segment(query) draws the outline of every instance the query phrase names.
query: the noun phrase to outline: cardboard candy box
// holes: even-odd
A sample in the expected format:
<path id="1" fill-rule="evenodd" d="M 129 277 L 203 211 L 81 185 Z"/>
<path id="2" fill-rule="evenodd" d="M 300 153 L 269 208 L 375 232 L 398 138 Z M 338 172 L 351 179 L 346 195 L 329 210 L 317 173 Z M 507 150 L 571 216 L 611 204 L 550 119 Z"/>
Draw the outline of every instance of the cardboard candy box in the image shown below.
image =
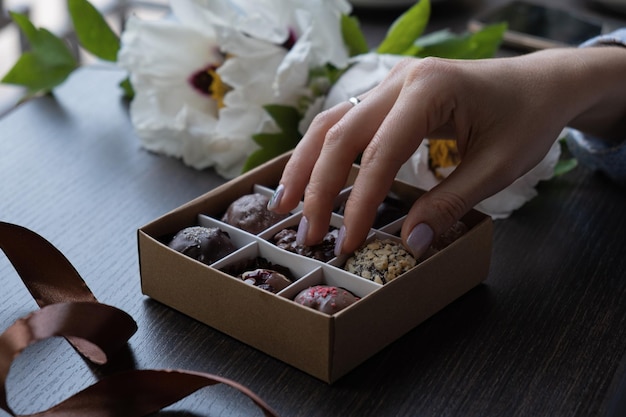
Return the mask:
<path id="1" fill-rule="evenodd" d="M 300 206 L 282 222 L 255 236 L 221 222 L 221 217 L 231 203 L 241 196 L 255 192 L 271 195 L 277 185 L 289 154 L 285 154 L 199 197 L 144 226 L 138 230 L 139 255 L 142 293 L 328 383 L 333 382 L 487 278 L 491 253 L 492 223 L 491 218 L 472 209 L 462 220 L 470 229 L 462 237 L 399 277 L 383 286 L 345 271 L 342 267 L 348 255 L 323 262 L 288 252 L 269 242 L 274 233 L 286 227 L 297 225 L 301 215 Z M 209 266 L 167 247 L 167 242 L 178 231 L 193 225 L 218 227 L 227 232 L 238 250 Z M 298 280 L 277 294 L 253 286 L 219 270 L 238 261 L 258 256 L 263 257 L 273 263 L 288 267 Z M 315 284 L 326 284 L 347 288 L 361 299 L 332 316 L 292 302 L 299 291 Z M 369 239 L 379 237 L 397 239 L 402 222 L 401 218 L 371 231 Z M 390 191 L 409 204 L 423 192 L 397 180 Z M 348 192 L 358 172 L 358 167 L 354 165 L 343 194 Z M 333 214 L 331 226 L 339 227 L 343 218 L 338 214 Z M 269 320 L 255 320 L 250 314 L 273 318 Z"/>

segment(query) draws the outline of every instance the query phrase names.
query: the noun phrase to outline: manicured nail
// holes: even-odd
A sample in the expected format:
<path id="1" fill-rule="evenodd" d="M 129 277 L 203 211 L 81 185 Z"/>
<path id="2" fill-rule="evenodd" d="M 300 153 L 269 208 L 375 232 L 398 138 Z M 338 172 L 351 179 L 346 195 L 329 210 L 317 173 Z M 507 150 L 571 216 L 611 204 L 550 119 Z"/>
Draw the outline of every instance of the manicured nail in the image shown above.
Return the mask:
<path id="1" fill-rule="evenodd" d="M 421 224 L 416 225 L 410 233 L 407 240 L 407 244 L 412 253 L 415 258 L 420 258 L 424 254 L 431 244 L 433 240 L 434 236 L 434 232 L 430 226 L 424 223 L 419 223 Z"/>
<path id="2" fill-rule="evenodd" d="M 285 189 L 284 185 L 283 184 L 279 184 L 269 201 L 267 207 L 268 210 L 272 210 L 274 209 L 279 205 L 284 193 Z"/>
<path id="3" fill-rule="evenodd" d="M 346 235 L 346 230 L 345 225 L 342 225 L 340 229 L 339 230 L 334 249 L 334 254 L 336 257 L 341 255 L 342 248 Z"/>
<path id="4" fill-rule="evenodd" d="M 308 233 L 309 225 L 307 218 L 303 216 L 300 221 L 297 232 L 296 237 L 296 243 L 299 245 L 304 245 L 305 240 Z"/>

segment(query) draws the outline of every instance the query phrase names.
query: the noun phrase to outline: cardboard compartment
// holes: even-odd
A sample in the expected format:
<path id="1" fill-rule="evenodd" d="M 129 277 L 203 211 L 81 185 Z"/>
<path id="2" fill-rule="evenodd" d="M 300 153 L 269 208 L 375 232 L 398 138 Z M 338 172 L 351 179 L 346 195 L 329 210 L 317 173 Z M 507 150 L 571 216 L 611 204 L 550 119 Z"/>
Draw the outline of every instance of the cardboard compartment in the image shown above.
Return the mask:
<path id="1" fill-rule="evenodd" d="M 290 229 L 290 233 L 295 233 L 302 217 L 302 213 L 300 211 L 281 222 L 269 228 L 258 236 L 274 245 L 278 245 L 275 236 L 284 229 Z M 332 245 L 324 244 L 316 245 L 313 247 L 315 254 L 309 252 L 308 257 L 323 262 L 327 262 L 332 264 L 336 262 L 334 254 L 334 245 L 335 239 L 329 240 Z M 329 232 L 334 231 L 334 237 L 337 234 L 339 229 L 342 225 L 342 218 L 336 214 L 332 214 L 329 227 Z M 294 254 L 294 256 L 307 258 L 307 256 L 296 252 L 290 252 Z M 287 249 L 283 249 L 288 252 L 289 252 Z"/>
<path id="2" fill-rule="evenodd" d="M 376 284 L 342 270 L 346 255 L 326 263 L 291 253 L 268 242 L 267 237 L 282 227 L 298 225 L 301 205 L 282 223 L 256 235 L 236 230 L 219 220 L 231 202 L 243 195 L 258 191 L 271 194 L 277 185 L 289 154 L 285 154 L 201 196 L 144 226 L 138 230 L 138 239 L 142 293 L 328 383 L 333 382 L 484 280 L 488 272 L 491 252 L 492 224 L 490 217 L 473 210 L 462 219 L 469 231 L 446 248 L 420 263 L 413 269 L 385 285 Z M 181 229 L 196 225 L 221 228 L 229 234 L 239 250 L 211 265 L 205 265 L 167 247 L 168 239 Z M 276 294 L 258 288 L 220 270 L 225 265 L 252 256 L 261 256 L 287 267 L 298 277 L 295 282 Z M 318 283 L 344 287 L 359 296 L 360 300 L 336 314 L 329 315 L 295 303 L 293 299 L 301 290 Z M 423 192 L 396 180 L 390 193 L 410 203 Z M 371 232 L 370 237 L 386 233 L 396 234 L 403 222 L 401 217 Z M 359 170 L 354 166 L 342 194 L 347 194 Z M 339 228 L 342 221 L 341 215 L 334 214 L 332 225 Z M 267 321 L 250 319 L 250 312 L 272 319 Z"/>

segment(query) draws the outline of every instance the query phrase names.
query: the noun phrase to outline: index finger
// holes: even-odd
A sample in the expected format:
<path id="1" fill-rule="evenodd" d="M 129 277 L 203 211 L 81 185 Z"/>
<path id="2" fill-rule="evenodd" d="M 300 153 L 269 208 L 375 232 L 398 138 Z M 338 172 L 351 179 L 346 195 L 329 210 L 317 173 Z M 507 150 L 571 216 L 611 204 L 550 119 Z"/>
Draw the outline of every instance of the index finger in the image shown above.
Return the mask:
<path id="1" fill-rule="evenodd" d="M 425 136 L 444 127 L 450 127 L 453 120 L 455 101 L 450 97 L 452 93 L 444 88 L 451 81 L 440 71 L 433 71 L 433 62 L 419 61 L 418 63 L 405 69 L 402 87 L 395 101 L 364 151 L 359 170 L 344 212 L 344 228 L 342 239 L 334 251 L 348 253 L 354 251 L 363 241 L 375 218 L 377 209 L 387 194 L 400 168 L 415 151 Z"/>
<path id="2" fill-rule="evenodd" d="M 317 115 L 307 131 L 294 150 L 282 173 L 278 192 L 281 196 L 272 202 L 272 209 L 281 213 L 285 213 L 297 206 L 302 198 L 314 167 L 320 155 L 324 143 L 324 139 L 328 130 L 341 119 L 353 105 L 348 102 L 338 104 L 338 105 Z"/>
<path id="3" fill-rule="evenodd" d="M 394 105 L 399 89 L 396 82 L 382 83 L 377 87 L 361 97 L 362 102 L 347 111 L 336 123 L 326 130 L 321 150 L 312 170 L 305 193 L 303 215 L 307 221 L 304 228 L 301 232 L 302 243 L 311 244 L 320 241 L 327 232 L 334 201 L 339 192 L 344 188 L 352 166 L 359 154 L 367 148 L 385 118 L 388 111 Z M 377 206 L 362 208 L 366 213 L 371 214 L 375 212 Z M 367 233 L 369 226 L 364 223 L 362 233 Z"/>

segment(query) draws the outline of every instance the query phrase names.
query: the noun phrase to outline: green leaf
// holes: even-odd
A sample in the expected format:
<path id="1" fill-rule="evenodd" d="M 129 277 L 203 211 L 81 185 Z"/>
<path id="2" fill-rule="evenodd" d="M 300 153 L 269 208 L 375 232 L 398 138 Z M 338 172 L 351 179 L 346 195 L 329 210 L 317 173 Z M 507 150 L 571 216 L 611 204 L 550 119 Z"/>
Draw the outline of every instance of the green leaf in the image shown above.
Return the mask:
<path id="1" fill-rule="evenodd" d="M 341 30 L 344 43 L 348 49 L 349 56 L 355 56 L 361 54 L 367 53 L 369 49 L 366 39 L 361 29 L 357 18 L 345 15 L 341 15 Z"/>
<path id="2" fill-rule="evenodd" d="M 242 173 L 246 172 L 255 167 L 294 148 L 301 137 L 300 135 L 296 136 L 288 135 L 283 132 L 279 133 L 269 134 L 257 134 L 253 135 L 253 140 L 262 147 L 261 148 L 252 153 L 245 162 Z"/>
<path id="3" fill-rule="evenodd" d="M 298 130 L 298 125 L 301 119 L 300 113 L 294 108 L 290 106 L 278 105 L 268 105 L 263 107 L 277 124 L 281 131 L 277 133 L 261 133 L 253 135 L 253 140 L 261 147 L 257 151 L 253 152 L 245 162 L 242 172 L 246 172 L 259 165 L 294 148 L 302 137 Z"/>
<path id="4" fill-rule="evenodd" d="M 120 47 L 120 40 L 107 23 L 101 13 L 87 0 L 67 0 L 68 8 L 78 40 L 83 48 L 94 55 L 104 60 L 115 62 L 117 59 L 117 54 Z"/>
<path id="5" fill-rule="evenodd" d="M 572 159 L 565 159 L 559 160 L 555 166 L 554 170 L 554 174 L 555 176 L 559 176 L 564 174 L 572 170 L 578 166 L 578 161 L 574 158 L 570 158 Z"/>
<path id="6" fill-rule="evenodd" d="M 413 44 L 424 31 L 429 20 L 430 16 L 430 0 L 421 0 L 405 12 L 392 24 L 387 33 L 386 36 L 377 49 L 377 52 L 383 54 L 402 54 L 412 46 Z"/>
<path id="7" fill-rule="evenodd" d="M 49 66 L 36 55 L 26 51 L 18 60 L 11 70 L 0 80 L 4 83 L 18 85 L 26 87 L 29 95 L 33 95 L 39 93 L 48 93 L 57 86 L 63 83 L 75 68 L 75 66 L 60 66 L 62 65 Z"/>
<path id="8" fill-rule="evenodd" d="M 129 78 L 127 77 L 122 81 L 120 82 L 119 87 L 122 89 L 123 93 L 123 97 L 130 100 L 134 98 L 135 92 L 131 82 Z"/>
<path id="9" fill-rule="evenodd" d="M 298 130 L 298 125 L 302 115 L 292 106 L 272 104 L 264 106 L 265 111 L 270 115 L 277 125 L 284 133 L 292 135 L 299 135 Z"/>
<path id="10" fill-rule="evenodd" d="M 287 135 L 283 132 L 278 133 L 269 133 L 271 134 L 263 133 L 254 135 L 253 140 L 264 149 L 271 152 L 272 156 L 277 156 L 294 148 L 300 138 L 298 136 L 296 141 L 293 140 L 295 136 Z"/>
<path id="11" fill-rule="evenodd" d="M 77 68 L 78 64 L 71 51 L 64 41 L 45 29 L 37 29 L 25 15 L 17 13 L 11 13 L 11 17 L 20 28 L 30 43 L 31 51 L 24 52 L 16 63 L 0 81 L 4 83 L 19 85 L 26 87 L 29 94 L 46 93 L 65 81 L 72 71 Z"/>
<path id="12" fill-rule="evenodd" d="M 413 51 L 409 50 L 406 54 L 412 53 L 412 55 L 420 57 L 433 56 L 445 58 L 462 59 L 481 59 L 493 57 L 501 45 L 503 36 L 506 29 L 506 24 L 496 24 L 488 26 L 481 30 L 473 34 L 467 33 L 460 35 L 453 34 L 447 30 L 439 31 L 421 38 L 417 41 Z"/>
<path id="13" fill-rule="evenodd" d="M 261 148 L 250 155 L 246 161 L 244 165 L 242 170 L 242 174 L 272 159 L 280 154 L 273 151 L 273 150 L 265 148 Z"/>

